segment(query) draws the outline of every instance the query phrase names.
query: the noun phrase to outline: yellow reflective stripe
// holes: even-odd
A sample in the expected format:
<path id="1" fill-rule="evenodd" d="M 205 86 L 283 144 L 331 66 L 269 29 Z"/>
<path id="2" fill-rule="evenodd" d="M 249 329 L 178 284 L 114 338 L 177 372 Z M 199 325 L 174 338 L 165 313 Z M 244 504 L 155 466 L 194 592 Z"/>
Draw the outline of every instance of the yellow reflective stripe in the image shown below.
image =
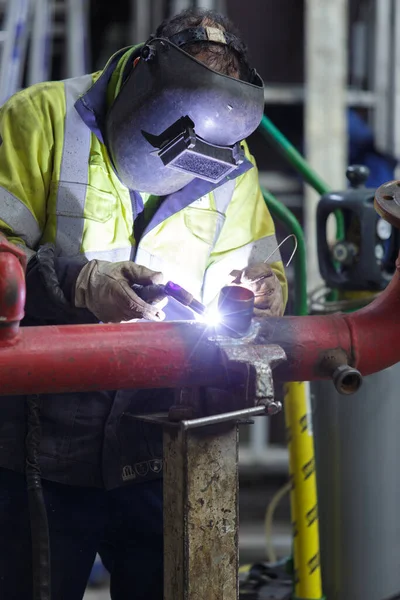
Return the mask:
<path id="1" fill-rule="evenodd" d="M 241 270 L 250 265 L 264 262 L 268 257 L 278 246 L 275 233 L 255 241 L 222 255 L 221 259 L 209 266 L 205 274 L 203 285 L 202 299 L 205 304 L 208 304 L 214 300 L 222 287 L 230 282 L 229 275 L 232 270 Z M 278 250 L 273 256 L 269 262 L 276 262 L 280 261 L 280 255 Z"/>
<path id="2" fill-rule="evenodd" d="M 88 183 L 88 170 L 91 142 L 91 131 L 83 121 L 74 106 L 78 98 L 89 89 L 92 83 L 92 75 L 88 75 L 64 81 L 65 90 L 66 108 L 63 151 L 60 170 L 60 184 L 58 189 L 56 205 L 57 222 L 56 241 L 56 247 L 62 251 L 63 255 L 72 256 L 79 254 L 81 247 L 84 225 L 84 213 L 87 187 Z"/>
<path id="3" fill-rule="evenodd" d="M 41 236 L 41 231 L 37 220 L 27 206 L 19 199 L 3 187 L 0 187 L 0 192 L 1 220 L 5 225 L 11 229 L 13 235 L 23 240 L 29 247 L 33 248 L 38 242 Z"/>

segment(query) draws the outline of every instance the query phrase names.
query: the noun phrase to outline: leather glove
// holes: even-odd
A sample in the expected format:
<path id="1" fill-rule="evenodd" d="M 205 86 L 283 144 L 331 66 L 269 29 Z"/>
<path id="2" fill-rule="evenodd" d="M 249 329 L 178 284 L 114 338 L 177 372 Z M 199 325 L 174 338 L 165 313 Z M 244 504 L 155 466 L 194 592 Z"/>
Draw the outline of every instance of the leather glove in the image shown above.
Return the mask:
<path id="1" fill-rule="evenodd" d="M 150 303 L 143 300 L 131 289 L 134 284 L 146 286 L 162 283 L 163 275 L 129 261 L 115 263 L 98 260 L 92 260 L 86 264 L 80 272 L 75 285 L 75 307 L 86 308 L 90 311 L 102 322 L 120 322 L 140 318 L 159 322 L 165 318 L 163 311 L 154 304 L 161 301 L 164 297 L 156 286 L 152 289 L 158 290 Z"/>
<path id="2" fill-rule="evenodd" d="M 268 264 L 260 263 L 245 268 L 241 271 L 234 271 L 230 274 L 234 279 L 233 283 L 244 287 L 252 291 L 255 297 L 255 316 L 282 316 L 284 312 L 283 297 L 281 285 L 276 275 Z"/>

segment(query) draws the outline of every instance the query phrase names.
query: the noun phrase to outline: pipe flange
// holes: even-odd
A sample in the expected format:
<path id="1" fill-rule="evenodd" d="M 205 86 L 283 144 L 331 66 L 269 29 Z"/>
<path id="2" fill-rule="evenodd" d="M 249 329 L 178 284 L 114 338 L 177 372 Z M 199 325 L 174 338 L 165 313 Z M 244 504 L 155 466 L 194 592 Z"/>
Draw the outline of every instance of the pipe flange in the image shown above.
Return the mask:
<path id="1" fill-rule="evenodd" d="M 380 216 L 394 227 L 400 229 L 400 180 L 395 180 L 384 184 L 379 187 L 376 192 L 375 195 L 374 205 L 376 210 Z"/>

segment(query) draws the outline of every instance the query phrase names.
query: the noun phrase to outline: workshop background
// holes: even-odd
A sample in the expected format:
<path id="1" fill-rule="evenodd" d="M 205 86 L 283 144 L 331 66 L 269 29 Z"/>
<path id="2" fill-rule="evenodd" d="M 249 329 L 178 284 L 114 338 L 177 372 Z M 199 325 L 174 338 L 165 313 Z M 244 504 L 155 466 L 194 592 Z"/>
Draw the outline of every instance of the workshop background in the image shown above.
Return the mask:
<path id="1" fill-rule="evenodd" d="M 144 41 L 162 19 L 192 5 L 220 10 L 228 15 L 238 26 L 249 48 L 253 63 L 265 81 L 266 114 L 307 158 L 312 166 L 327 183 L 337 189 L 346 189 L 346 166 L 354 162 L 370 166 L 370 186 L 377 186 L 393 177 L 400 152 L 400 73 L 395 67 L 400 59 L 400 6 L 397 0 L 238 0 L 92 0 L 33 0 L 34 16 L 23 34 L 25 47 L 22 86 L 42 80 L 71 77 L 102 68 L 111 54 L 121 47 Z M 253 425 L 242 428 L 240 450 L 240 535 L 241 563 L 268 559 L 265 522 L 266 510 L 271 500 L 288 480 L 288 454 L 285 443 L 284 416 L 280 414 L 270 419 L 258 418 Z M 321 282 L 317 260 L 315 215 L 318 196 L 314 191 L 306 188 L 300 178 L 257 131 L 249 141 L 258 163 L 262 185 L 293 211 L 307 232 L 308 288 L 314 290 Z M 291 554 L 291 535 L 289 497 L 287 493 L 276 508 L 270 543 L 279 558 Z M 106 579 L 100 565 L 96 563 L 85 600 L 109 599 Z M 3 50 L 0 65 L 0 90 L 10 77 L 9 70 L 17 68 L 16 57 L 8 58 Z M 21 0 L 0 0 L 3 28 L 7 29 L 5 15 L 11 4 L 16 6 Z M 289 241 L 282 249 L 283 258 L 290 257 L 293 247 Z M 293 266 L 288 267 L 289 286 L 293 278 Z M 288 310 L 293 310 L 293 285 Z M 47 40 L 43 45 L 33 43 L 40 37 Z M 286 233 L 278 227 L 278 238 L 283 239 Z M 7 43 L 3 34 L 0 44 Z"/>

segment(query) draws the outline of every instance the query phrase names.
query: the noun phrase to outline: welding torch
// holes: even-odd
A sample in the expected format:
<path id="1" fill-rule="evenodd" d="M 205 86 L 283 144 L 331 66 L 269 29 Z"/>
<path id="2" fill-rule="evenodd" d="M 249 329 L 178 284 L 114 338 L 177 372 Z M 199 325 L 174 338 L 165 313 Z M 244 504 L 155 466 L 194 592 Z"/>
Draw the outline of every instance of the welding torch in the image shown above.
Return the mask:
<path id="1" fill-rule="evenodd" d="M 168 297 L 172 297 L 182 305 L 189 308 L 199 315 L 205 315 L 206 308 L 202 303 L 195 299 L 192 294 L 177 284 L 170 281 L 165 284 L 157 285 L 156 284 L 145 286 L 135 284 L 131 287 L 139 297 L 146 302 L 151 303 L 155 298 L 159 298 L 164 295 Z"/>

